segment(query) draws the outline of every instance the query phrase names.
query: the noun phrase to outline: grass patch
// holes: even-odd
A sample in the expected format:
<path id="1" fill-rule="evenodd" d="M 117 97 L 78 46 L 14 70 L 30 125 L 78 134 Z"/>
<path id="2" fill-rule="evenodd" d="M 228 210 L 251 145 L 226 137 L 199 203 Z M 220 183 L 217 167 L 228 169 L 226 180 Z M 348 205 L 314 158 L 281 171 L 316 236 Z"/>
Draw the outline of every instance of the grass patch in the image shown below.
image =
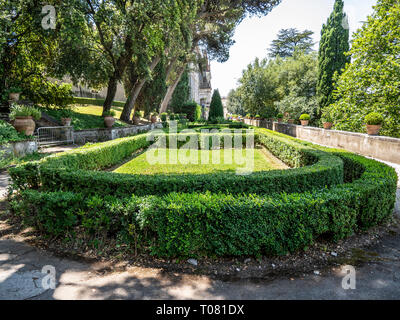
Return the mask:
<path id="1" fill-rule="evenodd" d="M 195 150 L 194 152 L 172 149 L 164 149 L 167 164 L 150 164 L 147 158 L 152 156 L 159 157 L 160 150 L 155 151 L 149 150 L 115 170 L 116 173 L 149 175 L 156 174 L 207 174 L 220 172 L 235 173 L 238 168 L 243 168 L 247 165 L 238 163 L 235 161 L 233 149 L 209 150 Z M 282 165 L 272 159 L 272 155 L 268 157 L 262 149 L 254 149 L 254 172 L 266 171 L 268 170 L 281 169 Z M 244 148 L 241 152 L 242 159 L 246 160 L 246 151 Z M 182 163 L 180 155 L 185 154 L 184 156 L 189 163 Z M 225 151 L 229 152 L 230 156 L 226 158 Z M 213 164 L 213 157 L 217 163 Z M 177 159 L 175 165 L 173 159 Z"/>
<path id="2" fill-rule="evenodd" d="M 73 112 L 72 117 L 72 125 L 75 130 L 80 130 L 100 128 L 105 128 L 104 119 L 101 115 L 102 113 L 102 107 L 91 105 L 85 106 L 73 106 L 72 110 Z M 61 122 L 62 115 L 62 111 L 55 109 L 43 109 L 43 111 L 57 120 Z M 116 118 L 117 120 L 121 114 L 122 108 L 120 107 L 114 107 L 112 109 L 117 113 Z M 123 127 L 127 125 L 123 122 L 116 120 L 114 127 Z"/>

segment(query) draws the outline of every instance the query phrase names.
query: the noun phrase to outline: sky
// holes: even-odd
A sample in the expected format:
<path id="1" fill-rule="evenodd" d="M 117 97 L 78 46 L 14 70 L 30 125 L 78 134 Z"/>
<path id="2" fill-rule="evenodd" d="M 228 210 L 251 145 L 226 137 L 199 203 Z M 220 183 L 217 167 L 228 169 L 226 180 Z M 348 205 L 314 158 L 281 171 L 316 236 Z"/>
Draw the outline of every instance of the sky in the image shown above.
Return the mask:
<path id="1" fill-rule="evenodd" d="M 295 28 L 302 30 L 308 29 L 314 32 L 315 49 L 318 50 L 321 30 L 322 26 L 327 20 L 333 9 L 334 0 L 282 0 L 281 4 L 274 8 L 267 16 L 260 18 L 254 17 L 245 19 L 237 28 L 234 38 L 236 42 L 230 49 L 230 58 L 226 63 L 211 62 L 212 80 L 212 85 L 214 89 L 218 88 L 222 96 L 227 96 L 230 90 L 237 87 L 237 81 L 241 77 L 243 69 L 256 58 L 265 58 L 268 53 L 268 49 L 280 29 Z M 373 11 L 372 7 L 376 4 L 377 0 L 345 0 L 345 10 L 349 18 L 350 34 L 356 31 Z"/>

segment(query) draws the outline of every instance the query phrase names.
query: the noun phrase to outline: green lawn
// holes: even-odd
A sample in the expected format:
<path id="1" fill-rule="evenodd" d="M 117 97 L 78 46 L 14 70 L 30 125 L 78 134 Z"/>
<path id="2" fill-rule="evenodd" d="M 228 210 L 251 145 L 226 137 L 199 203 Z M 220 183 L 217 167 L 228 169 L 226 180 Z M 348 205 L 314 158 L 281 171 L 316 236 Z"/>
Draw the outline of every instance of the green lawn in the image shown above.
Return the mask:
<path id="1" fill-rule="evenodd" d="M 97 106 L 93 105 L 74 105 L 72 108 L 73 113 L 72 118 L 72 124 L 75 130 L 79 130 L 99 128 L 105 128 L 104 119 L 101 115 L 102 113 L 102 107 Z M 60 121 L 62 116 L 59 110 L 55 109 L 44 109 L 42 110 L 59 121 Z M 119 118 L 123 107 L 114 107 L 112 108 L 116 113 L 116 119 Z M 118 120 L 115 121 L 114 127 L 121 127 L 126 126 L 126 124 Z"/>
<path id="2" fill-rule="evenodd" d="M 232 163 L 225 163 L 225 149 L 213 151 L 209 150 L 196 150 L 190 158 L 190 151 L 187 151 L 187 158 L 192 163 L 182 164 L 180 160 L 177 161 L 178 164 L 171 164 L 171 158 L 174 159 L 174 155 L 178 155 L 181 150 L 164 149 L 166 157 L 166 164 L 153 164 L 148 161 L 148 157 L 154 154 L 157 159 L 160 154 L 159 151 L 153 151 L 149 150 L 113 171 L 117 173 L 150 175 L 155 174 L 205 174 L 221 172 L 230 172 L 235 173 L 238 168 L 245 168 L 244 164 L 236 164 L 234 160 L 233 151 L 230 158 Z M 254 172 L 286 168 L 269 154 L 262 149 L 254 149 Z M 221 158 L 218 164 L 213 164 L 213 152 Z M 242 158 L 246 161 L 246 150 L 242 149 Z M 247 162 L 251 169 L 251 161 Z"/>

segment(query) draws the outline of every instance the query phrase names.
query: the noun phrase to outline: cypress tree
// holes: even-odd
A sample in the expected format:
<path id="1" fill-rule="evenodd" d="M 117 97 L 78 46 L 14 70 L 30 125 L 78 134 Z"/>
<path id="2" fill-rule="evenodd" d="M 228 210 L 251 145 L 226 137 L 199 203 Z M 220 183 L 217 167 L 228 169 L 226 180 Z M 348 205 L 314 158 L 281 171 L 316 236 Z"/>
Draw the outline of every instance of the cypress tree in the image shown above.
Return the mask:
<path id="1" fill-rule="evenodd" d="M 334 86 L 333 82 L 335 73 L 341 74 L 347 63 L 350 62 L 350 58 L 344 54 L 349 51 L 349 30 L 347 24 L 347 17 L 343 10 L 344 6 L 343 0 L 335 0 L 334 9 L 327 22 L 322 28 L 319 52 L 319 70 L 317 88 L 317 93 L 319 104 L 319 114 L 320 116 L 324 108 L 335 102 L 333 95 Z"/>
<path id="2" fill-rule="evenodd" d="M 213 94 L 211 103 L 210 105 L 209 120 L 215 119 L 219 117 L 224 117 L 223 105 L 222 102 L 220 94 L 218 89 L 216 89 Z"/>

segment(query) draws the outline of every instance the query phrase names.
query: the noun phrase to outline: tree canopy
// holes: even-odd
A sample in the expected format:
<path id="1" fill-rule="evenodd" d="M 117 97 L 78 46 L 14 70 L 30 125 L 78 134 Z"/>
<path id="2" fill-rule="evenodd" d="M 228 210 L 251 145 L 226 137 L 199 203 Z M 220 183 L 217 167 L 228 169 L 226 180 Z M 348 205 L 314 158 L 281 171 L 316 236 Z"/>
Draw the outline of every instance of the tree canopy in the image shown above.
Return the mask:
<path id="1" fill-rule="evenodd" d="M 312 38 L 313 32 L 308 30 L 300 31 L 294 28 L 288 29 L 281 29 L 278 34 L 277 39 L 273 40 L 273 41 L 269 50 L 269 55 L 271 58 L 280 57 L 284 58 L 293 56 L 296 51 L 301 51 L 306 53 L 310 53 L 313 49 L 312 48 L 314 45 Z"/>
<path id="2" fill-rule="evenodd" d="M 349 50 L 349 30 L 346 25 L 347 17 L 343 10 L 344 5 L 343 0 L 335 0 L 334 9 L 327 22 L 322 28 L 319 52 L 319 63 L 318 76 L 317 93 L 321 112 L 325 108 L 334 102 L 333 89 L 334 91 L 334 78 L 335 74 L 340 75 L 348 62 L 350 62 L 349 58 L 346 54 Z"/>
<path id="3" fill-rule="evenodd" d="M 374 8 L 374 12 L 363 26 L 354 36 L 353 45 L 350 53 L 352 60 L 338 80 L 336 96 L 338 100 L 326 110 L 334 119 L 335 125 L 337 129 L 364 132 L 364 117 L 371 112 L 380 112 L 384 117 L 383 134 L 395 137 L 400 137 L 400 66 L 399 62 L 400 42 L 400 3 L 396 0 L 379 0 Z"/>

